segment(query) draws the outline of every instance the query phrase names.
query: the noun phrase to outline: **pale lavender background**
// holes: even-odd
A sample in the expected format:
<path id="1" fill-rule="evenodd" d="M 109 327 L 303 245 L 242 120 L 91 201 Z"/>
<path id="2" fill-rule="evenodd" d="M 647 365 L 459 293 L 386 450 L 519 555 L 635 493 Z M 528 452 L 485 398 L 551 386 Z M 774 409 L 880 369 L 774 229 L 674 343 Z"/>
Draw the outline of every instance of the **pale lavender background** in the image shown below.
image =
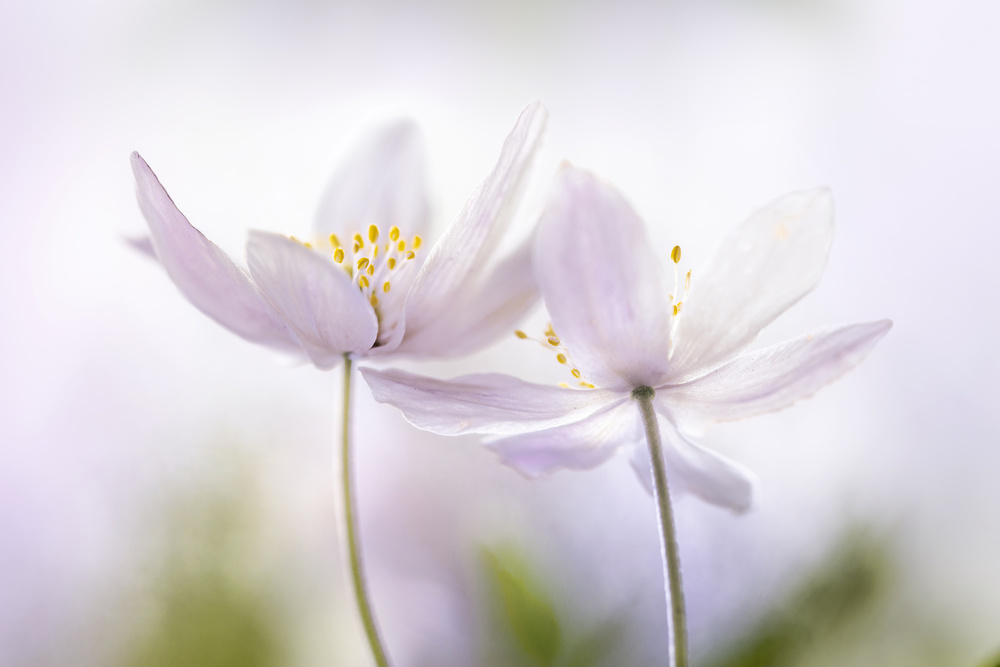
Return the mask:
<path id="1" fill-rule="evenodd" d="M 677 242 L 697 268 L 729 228 L 755 207 L 788 190 L 826 183 L 834 189 L 840 224 L 831 263 L 822 285 L 761 337 L 767 343 L 825 324 L 891 317 L 896 326 L 862 368 L 792 411 L 716 428 L 705 441 L 752 467 L 761 477 L 756 511 L 739 519 L 689 500 L 678 507 L 696 651 L 744 625 L 787 582 L 789 569 L 817 560 L 843 526 L 860 517 L 892 532 L 905 556 L 905 618 L 951 624 L 970 665 L 1000 646 L 1000 568 L 997 309 L 997 182 L 1000 177 L 1000 13 L 992 3 L 909 1 L 429 3 L 105 2 L 5 3 L 0 20 L 0 664 L 105 664 L 129 634 L 121 611 L 139 576 L 146 516 L 172 488 L 228 465 L 208 444 L 235 439 L 264 464 L 261 506 L 268 534 L 270 572 L 286 568 L 284 615 L 308 665 L 363 660 L 359 629 L 338 566 L 329 460 L 337 375 L 284 367 L 209 321 L 185 302 L 158 268 L 121 243 L 144 228 L 133 198 L 128 153 L 140 149 L 190 220 L 236 255 L 246 227 L 305 232 L 335 158 L 359 128 L 399 112 L 413 115 L 427 131 L 438 225 L 451 220 L 495 156 L 502 138 L 525 103 L 541 98 L 551 112 L 548 139 L 522 223 L 527 225 L 561 159 L 596 170 L 625 191 L 665 251 Z M 376 605 L 401 664 L 467 662 L 475 639 L 463 612 L 471 538 L 517 536 L 533 545 L 559 587 L 592 590 L 594 617 L 628 604 L 648 619 L 634 629 L 638 661 L 662 653 L 660 575 L 652 506 L 623 461 L 529 485 L 469 441 L 419 435 L 359 390 L 359 461 L 363 519 Z M 515 367 L 539 381 L 562 380 L 542 351 L 510 340 L 474 359 L 420 368 L 442 374 Z"/>

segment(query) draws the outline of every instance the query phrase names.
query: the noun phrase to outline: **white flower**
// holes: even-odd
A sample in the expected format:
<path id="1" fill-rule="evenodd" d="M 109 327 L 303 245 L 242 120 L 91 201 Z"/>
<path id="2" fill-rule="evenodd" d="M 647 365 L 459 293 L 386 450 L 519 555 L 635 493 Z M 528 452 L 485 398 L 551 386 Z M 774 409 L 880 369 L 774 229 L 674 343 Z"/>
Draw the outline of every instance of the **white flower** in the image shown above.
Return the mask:
<path id="1" fill-rule="evenodd" d="M 525 108 L 504 144 L 498 162 L 436 245 L 428 250 L 421 237 L 427 218 L 422 140 L 413 122 L 400 122 L 384 129 L 352 156 L 334 176 L 316 226 L 316 237 L 305 242 L 273 233 L 250 231 L 246 251 L 249 274 L 191 225 L 174 204 L 146 163 L 136 152 L 131 155 L 139 205 L 149 225 L 152 249 L 172 280 L 196 307 L 235 333 L 253 342 L 307 357 L 320 369 L 334 368 L 347 353 L 355 357 L 396 353 L 418 356 L 441 356 L 466 353 L 487 344 L 509 329 L 538 299 L 530 268 L 531 243 L 526 242 L 502 259 L 496 251 L 515 211 L 545 124 L 546 112 L 538 102 Z"/>
<path id="2" fill-rule="evenodd" d="M 816 286 L 825 266 L 834 230 L 832 196 L 824 189 L 792 193 L 761 209 L 727 238 L 709 266 L 695 277 L 677 273 L 680 249 L 658 248 L 651 243 L 640 219 L 616 190 L 587 173 L 567 166 L 558 178 L 553 195 L 539 224 L 532 265 L 553 325 L 543 340 L 573 374 L 575 388 L 544 386 L 497 374 L 466 376 L 448 382 L 393 370 L 362 369 L 376 399 L 397 406 L 416 427 L 443 434 L 479 433 L 494 436 L 489 443 L 505 463 L 532 477 L 561 468 L 582 469 L 599 465 L 623 445 L 635 446 L 632 460 L 642 482 L 650 488 L 650 462 L 637 405 L 632 404 L 631 391 L 642 386 L 655 389 L 654 405 L 668 434 L 664 457 L 672 484 L 711 503 L 739 511 L 752 502 L 752 474 L 742 466 L 694 443 L 689 437 L 703 433 L 710 424 L 780 409 L 810 395 L 857 364 L 892 326 L 890 320 L 821 329 L 798 338 L 752 352 L 742 352 L 765 326 Z M 673 259 L 675 295 L 670 293 L 660 257 Z"/>

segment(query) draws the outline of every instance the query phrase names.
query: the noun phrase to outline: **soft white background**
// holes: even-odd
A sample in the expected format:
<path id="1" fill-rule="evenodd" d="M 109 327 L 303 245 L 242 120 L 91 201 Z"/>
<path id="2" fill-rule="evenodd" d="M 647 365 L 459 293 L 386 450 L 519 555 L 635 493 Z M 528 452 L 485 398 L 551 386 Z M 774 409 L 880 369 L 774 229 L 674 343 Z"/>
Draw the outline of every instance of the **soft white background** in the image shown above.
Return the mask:
<path id="1" fill-rule="evenodd" d="M 132 192 L 128 152 L 140 150 L 193 224 L 237 256 L 246 227 L 304 233 L 336 157 L 361 127 L 401 112 L 415 117 L 427 132 L 437 225 L 451 221 L 491 163 L 521 107 L 540 98 L 550 110 L 549 133 L 522 221 L 526 227 L 561 159 L 595 170 L 624 190 L 666 253 L 678 242 L 697 271 L 729 228 L 755 208 L 787 190 L 831 185 L 838 205 L 838 235 L 824 283 L 762 336 L 769 343 L 821 325 L 890 317 L 896 326 L 860 369 L 791 411 L 714 429 L 705 441 L 753 468 L 760 475 L 759 504 L 748 517 L 735 517 L 686 499 L 678 508 L 696 651 L 740 628 L 788 583 L 788 568 L 817 560 L 845 525 L 860 518 L 892 533 L 903 556 L 907 613 L 953 627 L 968 665 L 1000 646 L 1000 568 L 998 394 L 997 180 L 1000 175 L 1000 13 L 992 3 L 885 0 L 654 2 L 367 3 L 106 1 L 7 3 L 0 9 L 0 653 L 1 664 L 103 664 L 130 633 L 120 611 L 138 573 L 147 512 L 179 485 L 223 474 L 228 462 L 211 443 L 229 439 L 264 463 L 260 498 L 273 572 L 285 570 L 286 618 L 306 666 L 361 650 L 360 636 L 338 564 L 329 461 L 338 375 L 287 367 L 218 327 L 186 303 L 160 269 L 121 242 L 144 231 Z M 592 595 L 594 618 L 631 604 L 638 663 L 662 653 L 660 572 L 652 504 L 621 459 L 595 470 L 528 484 L 467 439 L 445 440 L 415 433 L 358 385 L 358 461 L 363 523 L 376 606 L 399 664 L 467 662 L 475 637 L 464 610 L 473 539 L 517 538 L 529 544 L 567 593 Z M 564 379 L 542 350 L 510 339 L 472 360 L 420 368 L 440 374 L 512 368 L 544 382 Z"/>

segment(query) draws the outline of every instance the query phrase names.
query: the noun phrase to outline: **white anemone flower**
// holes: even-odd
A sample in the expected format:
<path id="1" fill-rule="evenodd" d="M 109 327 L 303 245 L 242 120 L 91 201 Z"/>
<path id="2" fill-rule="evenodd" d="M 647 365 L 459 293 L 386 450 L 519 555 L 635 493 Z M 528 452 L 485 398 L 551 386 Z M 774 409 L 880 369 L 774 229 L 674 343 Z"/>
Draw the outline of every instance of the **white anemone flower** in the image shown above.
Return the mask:
<path id="1" fill-rule="evenodd" d="M 755 213 L 726 239 L 709 265 L 697 275 L 679 273 L 680 249 L 653 246 L 638 215 L 615 189 L 586 172 L 567 166 L 560 174 L 537 231 L 532 266 L 552 322 L 542 341 L 571 372 L 572 386 L 544 386 L 501 374 L 470 375 L 446 381 L 393 370 L 362 370 L 376 400 L 397 406 L 412 425 L 443 435 L 475 433 L 493 436 L 487 443 L 506 464 L 531 477 L 562 469 L 587 469 L 606 461 L 622 446 L 634 447 L 632 463 L 647 489 L 652 487 L 649 450 L 643 446 L 643 419 L 632 400 L 644 391 L 667 435 L 662 454 L 672 489 L 688 492 L 718 506 L 741 512 L 752 504 L 753 475 L 741 465 L 695 443 L 691 437 L 703 434 L 709 425 L 781 409 L 813 393 L 859 363 L 892 326 L 889 320 L 824 328 L 763 349 L 744 352 L 761 330 L 815 286 L 824 271 L 834 232 L 833 202 L 827 189 L 790 193 Z M 673 294 L 661 257 L 673 265 Z"/>
<path id="2" fill-rule="evenodd" d="M 131 155 L 139 204 L 149 226 L 152 251 L 183 294 L 203 312 L 244 339 L 310 360 L 319 369 L 332 369 L 344 359 L 376 355 L 449 356 L 472 352 L 501 336 L 535 303 L 538 294 L 530 272 L 531 246 L 528 241 L 502 258 L 496 252 L 515 212 L 545 125 L 546 111 L 535 102 L 523 111 L 503 146 L 499 160 L 438 243 L 429 249 L 422 239 L 427 221 L 423 145 L 420 133 L 410 120 L 388 125 L 353 153 L 334 175 L 318 217 L 314 237 L 304 240 L 262 231 L 249 231 L 245 271 L 187 221 L 138 152 Z"/>

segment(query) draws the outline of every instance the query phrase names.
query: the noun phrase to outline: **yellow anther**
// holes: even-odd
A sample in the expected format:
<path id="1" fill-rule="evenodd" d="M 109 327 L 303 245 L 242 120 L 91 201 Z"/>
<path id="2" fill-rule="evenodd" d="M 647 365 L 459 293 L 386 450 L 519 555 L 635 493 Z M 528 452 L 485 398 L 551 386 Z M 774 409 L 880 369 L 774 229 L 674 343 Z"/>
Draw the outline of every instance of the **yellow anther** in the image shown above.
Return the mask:
<path id="1" fill-rule="evenodd" d="M 362 288 L 366 288 L 369 286 L 369 282 L 367 277 L 363 275 L 359 278 L 359 286 Z"/>
<path id="2" fill-rule="evenodd" d="M 683 303 L 684 302 L 679 302 L 673 306 L 673 315 L 676 316 L 680 314 L 682 309 Z"/>
<path id="3" fill-rule="evenodd" d="M 367 271 L 368 275 L 373 275 L 375 271 L 375 269 L 374 264 L 369 264 L 367 268 Z"/>
<path id="4" fill-rule="evenodd" d="M 387 261 L 388 268 L 391 270 L 395 269 L 396 263 L 396 259 L 392 257 L 390 257 Z"/>
<path id="5" fill-rule="evenodd" d="M 547 338 L 547 341 L 550 345 L 555 346 L 559 346 L 560 342 L 559 338 L 553 335 L 549 335 Z"/>
<path id="6" fill-rule="evenodd" d="M 311 249 L 312 247 L 311 243 L 307 242 L 304 242 L 303 244 L 305 248 Z"/>
<path id="7" fill-rule="evenodd" d="M 363 257 L 357 261 L 357 267 L 359 270 L 363 270 L 369 265 L 369 261 L 367 257 Z"/>
<path id="8" fill-rule="evenodd" d="M 517 338 L 521 339 L 525 339 L 528 337 L 526 333 L 520 330 L 515 330 L 514 333 Z"/>
<path id="9" fill-rule="evenodd" d="M 549 323 L 546 328 L 544 332 L 546 336 L 555 336 L 555 333 L 553 327 L 551 323 Z"/>
<path id="10" fill-rule="evenodd" d="M 567 363 L 567 358 L 565 354 L 559 353 L 556 358 L 558 362 L 558 363 L 563 364 Z"/>
<path id="11" fill-rule="evenodd" d="M 413 251 L 407 251 L 405 257 L 409 260 L 414 258 L 415 256 L 415 252 Z"/>
<path id="12" fill-rule="evenodd" d="M 389 237 L 391 241 L 397 241 L 400 235 L 400 231 L 397 226 L 393 226 L 390 230 Z"/>
<path id="13" fill-rule="evenodd" d="M 580 379 L 582 376 L 581 372 L 577 369 L 575 369 L 575 368 L 571 370 L 571 373 L 575 378 Z"/>
<path id="14" fill-rule="evenodd" d="M 419 249 L 422 243 L 422 239 L 419 235 L 415 235 L 413 241 L 413 245 L 414 249 Z"/>
<path id="15" fill-rule="evenodd" d="M 580 384 L 580 386 L 585 388 L 592 389 L 596 388 L 594 384 L 588 382 L 584 382 L 582 381 L 578 384 Z"/>
<path id="16" fill-rule="evenodd" d="M 672 260 L 675 264 L 680 262 L 681 256 L 681 249 L 679 245 L 673 248 L 670 255 Z"/>
<path id="17" fill-rule="evenodd" d="M 383 285 L 382 290 L 383 288 L 383 292 L 388 293 L 390 290 L 390 282 L 386 281 Z"/>
<path id="18" fill-rule="evenodd" d="M 372 253 L 372 257 L 373 261 L 377 256 L 379 251 L 379 246 L 375 245 Z"/>
<path id="19" fill-rule="evenodd" d="M 338 247 L 334 252 L 333 258 L 337 263 L 341 263 L 343 261 L 345 254 L 342 248 Z"/>
<path id="20" fill-rule="evenodd" d="M 341 244 L 336 234 L 330 234 L 329 239 L 330 244 L 335 248 L 341 247 Z"/>
<path id="21" fill-rule="evenodd" d="M 558 386 L 564 388 L 570 388 L 570 386 L 568 383 L 564 382 L 560 382 Z"/>
<path id="22" fill-rule="evenodd" d="M 360 233 L 355 233 L 353 237 L 354 242 L 356 246 L 360 246 L 363 247 L 364 245 L 364 240 Z"/>
<path id="23" fill-rule="evenodd" d="M 356 242 L 353 246 L 353 252 L 358 254 L 359 250 L 364 246 L 361 244 Z"/>
<path id="24" fill-rule="evenodd" d="M 373 243 L 378 239 L 379 235 L 379 228 L 373 224 L 368 227 L 368 236 L 369 240 Z"/>
<path id="25" fill-rule="evenodd" d="M 689 290 L 690 289 L 691 279 L 692 272 L 689 270 L 686 275 L 685 280 L 685 292 Z"/>
<path id="26" fill-rule="evenodd" d="M 376 295 L 372 294 L 370 298 L 370 302 L 373 307 L 377 307 L 378 305 L 378 299 Z"/>
<path id="27" fill-rule="evenodd" d="M 405 240 L 400 240 L 398 243 L 397 248 L 399 252 L 403 252 L 406 248 L 406 244 Z"/>

